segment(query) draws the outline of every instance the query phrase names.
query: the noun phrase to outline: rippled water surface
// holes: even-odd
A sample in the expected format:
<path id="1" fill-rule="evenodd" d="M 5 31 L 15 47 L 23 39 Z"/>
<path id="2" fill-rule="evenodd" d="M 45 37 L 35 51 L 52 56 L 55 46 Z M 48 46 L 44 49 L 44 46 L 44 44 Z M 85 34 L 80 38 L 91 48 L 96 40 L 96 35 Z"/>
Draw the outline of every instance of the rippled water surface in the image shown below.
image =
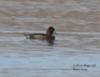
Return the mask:
<path id="1" fill-rule="evenodd" d="M 2 32 L 0 39 L 0 76 L 5 77 L 11 76 L 18 77 L 45 77 L 43 76 L 52 77 L 50 76 L 55 77 L 55 76 L 62 77 L 70 76 L 73 77 L 78 75 L 83 76 L 85 73 L 85 76 L 89 76 L 88 75 L 93 77 L 99 75 L 99 71 L 100 71 L 98 68 L 100 68 L 100 63 L 98 62 L 100 58 L 100 53 L 99 51 L 100 49 L 93 44 L 98 43 L 96 41 L 100 41 L 100 39 L 99 34 L 88 34 L 66 33 L 58 33 L 56 36 L 55 44 L 52 46 L 48 45 L 45 41 L 33 40 L 26 39 L 24 35 L 23 34 L 7 33 L 9 34 L 3 33 Z M 85 64 L 90 66 L 91 67 L 84 66 Z M 90 73 L 94 73 L 93 75 L 89 75 Z M 79 65 L 81 66 L 77 66 L 77 64 Z M 93 43 L 94 41 L 96 42 L 94 43 Z"/>
<path id="2" fill-rule="evenodd" d="M 99 63 L 100 57 L 100 0 L 0 0 L 0 77 L 100 77 L 100 61 Z M 37 33 L 42 32 L 44 33 L 49 26 L 53 26 L 58 34 L 54 35 L 56 36 L 55 44 L 51 46 L 52 45 L 48 45 L 48 43 L 44 41 L 34 40 L 30 40 L 25 38 L 24 33 Z"/>

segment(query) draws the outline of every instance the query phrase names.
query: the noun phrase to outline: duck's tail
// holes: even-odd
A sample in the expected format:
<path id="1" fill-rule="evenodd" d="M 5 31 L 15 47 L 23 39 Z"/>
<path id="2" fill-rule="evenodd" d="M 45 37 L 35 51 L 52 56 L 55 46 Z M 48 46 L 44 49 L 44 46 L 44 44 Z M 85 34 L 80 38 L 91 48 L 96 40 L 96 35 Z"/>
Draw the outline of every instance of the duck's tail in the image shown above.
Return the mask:
<path id="1" fill-rule="evenodd" d="M 25 39 L 28 39 L 30 38 L 29 34 L 25 34 L 23 35 L 27 38 Z"/>

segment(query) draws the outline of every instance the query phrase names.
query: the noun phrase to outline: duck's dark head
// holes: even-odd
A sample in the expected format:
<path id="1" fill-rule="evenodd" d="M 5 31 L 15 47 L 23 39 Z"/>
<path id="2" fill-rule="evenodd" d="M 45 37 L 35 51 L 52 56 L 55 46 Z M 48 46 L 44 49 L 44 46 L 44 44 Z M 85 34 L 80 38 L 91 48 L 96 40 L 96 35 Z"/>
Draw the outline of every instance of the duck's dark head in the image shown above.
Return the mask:
<path id="1" fill-rule="evenodd" d="M 55 31 L 54 27 L 50 26 L 47 30 L 47 35 L 53 35 L 54 31 Z"/>

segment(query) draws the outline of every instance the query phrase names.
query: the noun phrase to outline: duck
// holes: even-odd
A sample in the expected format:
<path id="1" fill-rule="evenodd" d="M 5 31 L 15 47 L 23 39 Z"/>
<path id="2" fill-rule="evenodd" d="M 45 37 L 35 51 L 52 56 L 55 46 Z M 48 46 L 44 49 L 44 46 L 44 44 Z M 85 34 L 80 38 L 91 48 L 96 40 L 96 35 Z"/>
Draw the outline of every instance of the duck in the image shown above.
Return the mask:
<path id="1" fill-rule="evenodd" d="M 54 44 L 55 38 L 54 34 L 55 30 L 55 28 L 51 26 L 50 27 L 49 26 L 46 32 L 47 33 L 37 33 L 25 34 L 25 37 L 26 35 L 28 39 L 32 40 L 36 39 L 39 40 L 46 41 L 50 44 Z"/>

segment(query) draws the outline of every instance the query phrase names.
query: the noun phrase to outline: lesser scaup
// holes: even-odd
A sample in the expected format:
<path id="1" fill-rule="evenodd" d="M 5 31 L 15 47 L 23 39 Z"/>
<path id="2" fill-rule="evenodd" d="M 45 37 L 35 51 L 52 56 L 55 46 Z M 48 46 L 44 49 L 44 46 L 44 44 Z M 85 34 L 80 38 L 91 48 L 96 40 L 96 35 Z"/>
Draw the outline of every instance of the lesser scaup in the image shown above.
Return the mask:
<path id="1" fill-rule="evenodd" d="M 54 34 L 55 28 L 50 26 L 47 30 L 45 34 L 43 33 L 35 33 L 29 34 L 25 34 L 25 36 L 28 36 L 28 39 L 32 39 L 45 40 L 50 44 L 54 44 L 55 37 Z"/>

